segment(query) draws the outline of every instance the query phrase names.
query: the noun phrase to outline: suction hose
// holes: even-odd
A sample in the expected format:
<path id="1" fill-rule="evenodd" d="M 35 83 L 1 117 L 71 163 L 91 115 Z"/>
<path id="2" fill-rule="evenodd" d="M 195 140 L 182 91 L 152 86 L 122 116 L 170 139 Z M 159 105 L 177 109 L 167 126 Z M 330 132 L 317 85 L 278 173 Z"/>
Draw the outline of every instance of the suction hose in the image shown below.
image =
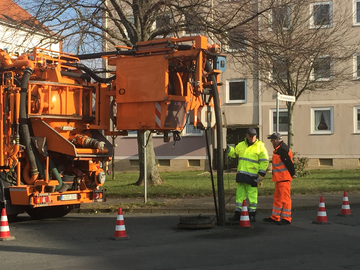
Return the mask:
<path id="1" fill-rule="evenodd" d="M 85 73 L 89 75 L 97 82 L 105 83 L 109 83 L 110 82 L 116 78 L 116 75 L 113 76 L 109 78 L 103 78 L 97 75 L 93 70 L 86 66 L 82 64 L 78 63 L 66 63 L 66 65 L 76 67 L 76 68 L 81 70 L 85 72 Z"/>
<path id="2" fill-rule="evenodd" d="M 218 91 L 216 76 L 210 73 L 209 78 L 212 82 L 212 95 L 214 103 L 215 115 L 216 123 L 217 153 L 216 155 L 217 161 L 218 199 L 219 211 L 218 226 L 225 226 L 225 199 L 223 179 L 223 166 L 224 162 L 223 149 L 223 138 L 222 123 L 222 119 L 220 105 L 220 99 Z M 207 59 L 205 67 L 205 71 L 210 72 L 212 69 L 210 62 Z"/>
<path id="3" fill-rule="evenodd" d="M 28 83 L 31 75 L 33 71 L 30 67 L 26 67 L 24 71 L 21 81 L 20 102 L 20 120 L 19 118 L 20 125 L 20 129 L 24 145 L 25 145 L 25 152 L 27 156 L 30 167 L 31 179 L 24 173 L 24 180 L 29 184 L 33 184 L 36 179 L 37 179 L 39 172 L 36 164 L 36 160 L 31 144 L 30 132 L 28 124 L 27 115 L 27 103 Z"/>

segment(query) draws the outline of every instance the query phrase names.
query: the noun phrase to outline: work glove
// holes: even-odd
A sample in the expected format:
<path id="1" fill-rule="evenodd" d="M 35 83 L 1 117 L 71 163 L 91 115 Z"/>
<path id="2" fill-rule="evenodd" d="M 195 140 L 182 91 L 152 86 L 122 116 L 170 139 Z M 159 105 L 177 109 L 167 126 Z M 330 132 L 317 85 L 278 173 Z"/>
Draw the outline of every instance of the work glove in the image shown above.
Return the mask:
<path id="1" fill-rule="evenodd" d="M 254 180 L 258 185 L 264 178 L 264 176 L 258 175 L 258 177 Z"/>

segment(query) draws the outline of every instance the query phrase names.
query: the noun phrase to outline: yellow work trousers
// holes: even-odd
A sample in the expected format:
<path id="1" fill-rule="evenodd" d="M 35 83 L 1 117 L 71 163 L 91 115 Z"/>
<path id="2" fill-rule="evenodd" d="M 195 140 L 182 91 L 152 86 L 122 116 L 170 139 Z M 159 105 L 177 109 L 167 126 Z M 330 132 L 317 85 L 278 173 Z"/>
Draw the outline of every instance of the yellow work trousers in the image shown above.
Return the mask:
<path id="1" fill-rule="evenodd" d="M 272 213 L 271 218 L 276 221 L 280 221 L 281 218 L 290 222 L 291 222 L 292 218 L 291 217 L 291 210 L 292 204 L 290 195 L 291 183 L 290 181 L 284 181 L 280 182 L 276 182 L 275 185 L 274 199 Z"/>
<path id="2" fill-rule="evenodd" d="M 247 196 L 249 200 L 248 211 L 251 212 L 255 212 L 257 207 L 258 197 L 258 191 L 257 187 L 253 187 L 252 188 L 250 184 L 242 183 L 237 183 L 236 198 L 236 204 L 235 211 L 241 211 L 243 202 Z"/>

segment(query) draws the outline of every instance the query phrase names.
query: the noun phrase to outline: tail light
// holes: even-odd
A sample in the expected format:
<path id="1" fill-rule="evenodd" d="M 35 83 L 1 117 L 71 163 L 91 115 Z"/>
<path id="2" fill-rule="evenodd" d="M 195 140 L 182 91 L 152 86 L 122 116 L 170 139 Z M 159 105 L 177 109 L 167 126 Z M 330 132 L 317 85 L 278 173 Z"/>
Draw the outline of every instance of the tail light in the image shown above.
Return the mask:
<path id="1" fill-rule="evenodd" d="M 34 196 L 34 200 L 33 200 L 35 205 L 46 205 L 51 204 L 51 196 L 48 194 L 38 194 Z"/>
<path id="2" fill-rule="evenodd" d="M 101 192 L 94 192 L 93 195 L 93 200 L 96 201 L 102 201 L 103 197 L 103 193 Z"/>

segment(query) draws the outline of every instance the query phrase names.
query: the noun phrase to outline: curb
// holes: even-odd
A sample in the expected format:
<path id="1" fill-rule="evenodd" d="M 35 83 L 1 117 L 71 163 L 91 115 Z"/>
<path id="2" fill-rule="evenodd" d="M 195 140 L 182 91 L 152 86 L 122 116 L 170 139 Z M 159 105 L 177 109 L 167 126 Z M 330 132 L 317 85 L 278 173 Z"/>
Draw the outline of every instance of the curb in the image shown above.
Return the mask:
<path id="1" fill-rule="evenodd" d="M 197 214 L 201 213 L 208 214 L 216 214 L 214 208 L 180 208 L 164 208 L 158 207 L 160 208 L 132 208 L 128 209 L 124 208 L 122 209 L 124 214 Z M 70 212 L 72 213 L 94 214 L 101 213 L 117 213 L 119 206 L 114 206 L 113 207 L 99 208 L 93 208 L 75 209 Z M 293 206 L 292 211 L 318 210 L 318 204 L 316 205 L 309 205 Z M 325 208 L 330 209 L 339 208 L 341 211 L 341 206 L 334 203 L 327 203 Z M 258 208 L 257 211 L 259 213 L 270 213 L 273 209 L 268 207 L 269 208 Z M 350 206 L 360 207 L 360 203 L 355 202 Z M 233 213 L 233 210 L 226 209 L 225 212 L 228 213 Z"/>

